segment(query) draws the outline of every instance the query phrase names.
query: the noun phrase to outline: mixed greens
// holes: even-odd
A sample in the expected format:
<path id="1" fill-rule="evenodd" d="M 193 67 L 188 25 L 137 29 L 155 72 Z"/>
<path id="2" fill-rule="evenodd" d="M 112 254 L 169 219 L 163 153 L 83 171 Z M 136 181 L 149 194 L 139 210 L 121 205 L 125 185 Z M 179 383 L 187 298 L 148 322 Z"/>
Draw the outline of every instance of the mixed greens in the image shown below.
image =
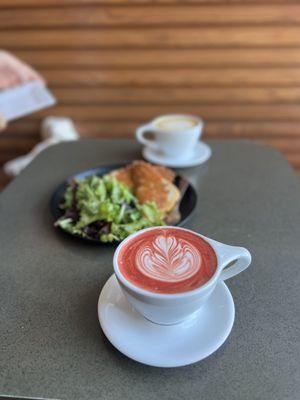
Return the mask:
<path id="1" fill-rule="evenodd" d="M 64 197 L 64 201 L 60 208 L 64 211 L 64 215 L 56 221 L 55 225 L 70 233 L 83 237 L 95 239 L 104 242 L 121 241 L 130 234 L 147 227 L 164 225 L 163 215 L 158 209 L 155 203 L 151 202 L 140 204 L 137 199 L 129 189 L 112 177 L 106 176 L 101 178 L 95 175 L 93 175 L 80 180 L 73 180 L 67 188 Z"/>

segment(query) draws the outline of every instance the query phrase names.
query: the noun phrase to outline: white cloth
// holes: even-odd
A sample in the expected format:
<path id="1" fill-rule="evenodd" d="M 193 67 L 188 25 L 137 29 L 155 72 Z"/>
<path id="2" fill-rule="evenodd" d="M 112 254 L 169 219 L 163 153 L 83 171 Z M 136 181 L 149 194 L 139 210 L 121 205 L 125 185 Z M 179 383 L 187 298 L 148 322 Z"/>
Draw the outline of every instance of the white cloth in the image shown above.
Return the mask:
<path id="1" fill-rule="evenodd" d="M 41 151 L 50 146 L 57 143 L 65 141 L 70 141 L 77 140 L 80 136 L 77 131 L 71 119 L 59 117 L 47 117 L 42 121 L 41 128 L 41 138 L 44 140 L 36 145 L 27 155 L 21 156 L 4 164 L 3 168 L 6 173 L 11 176 L 15 176 L 19 174 Z"/>

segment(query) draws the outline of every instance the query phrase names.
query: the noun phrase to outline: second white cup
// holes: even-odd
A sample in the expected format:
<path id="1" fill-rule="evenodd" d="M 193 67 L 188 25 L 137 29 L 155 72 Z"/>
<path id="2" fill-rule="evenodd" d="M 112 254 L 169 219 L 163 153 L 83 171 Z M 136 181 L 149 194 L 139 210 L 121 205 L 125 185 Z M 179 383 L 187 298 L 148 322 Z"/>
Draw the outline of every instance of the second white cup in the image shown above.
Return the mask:
<path id="1" fill-rule="evenodd" d="M 167 156 L 182 159 L 188 158 L 192 153 L 198 142 L 201 136 L 204 124 L 202 120 L 196 116 L 181 114 L 171 114 L 158 117 L 148 123 L 137 128 L 136 135 L 137 140 L 141 143 L 155 151 L 159 151 Z M 149 139 L 145 137 L 145 133 L 151 133 L 153 138 Z"/>

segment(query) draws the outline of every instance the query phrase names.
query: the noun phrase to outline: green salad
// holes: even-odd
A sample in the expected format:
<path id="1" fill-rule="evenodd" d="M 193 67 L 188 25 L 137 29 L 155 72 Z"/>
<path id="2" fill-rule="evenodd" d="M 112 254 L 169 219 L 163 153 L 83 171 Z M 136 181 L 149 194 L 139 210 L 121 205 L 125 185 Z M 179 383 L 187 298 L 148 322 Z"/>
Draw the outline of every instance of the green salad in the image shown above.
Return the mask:
<path id="1" fill-rule="evenodd" d="M 147 202 L 141 205 L 137 199 L 129 189 L 112 177 L 106 176 L 101 178 L 95 175 L 79 180 L 73 180 L 67 188 L 64 196 L 64 200 L 60 207 L 64 211 L 64 215 L 57 220 L 55 225 L 70 233 L 83 237 L 90 238 L 104 242 L 121 241 L 130 234 L 147 227 L 164 225 L 163 215 L 158 209 L 154 202 Z"/>

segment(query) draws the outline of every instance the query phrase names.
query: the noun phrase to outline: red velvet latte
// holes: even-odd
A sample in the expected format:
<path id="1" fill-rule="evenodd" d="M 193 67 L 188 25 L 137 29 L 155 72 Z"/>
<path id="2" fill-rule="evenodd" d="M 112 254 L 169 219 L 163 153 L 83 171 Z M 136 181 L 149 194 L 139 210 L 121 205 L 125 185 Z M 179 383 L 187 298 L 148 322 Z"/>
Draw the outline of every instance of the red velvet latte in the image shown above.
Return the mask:
<path id="1" fill-rule="evenodd" d="M 217 261 L 215 253 L 211 246 L 203 239 L 197 235 L 191 232 L 167 227 L 169 228 L 158 228 L 147 231 L 130 239 L 120 250 L 117 260 L 120 272 L 128 282 L 142 289 L 157 293 L 171 294 L 184 292 L 193 290 L 205 284 L 212 276 L 216 270 L 217 266 Z"/>

